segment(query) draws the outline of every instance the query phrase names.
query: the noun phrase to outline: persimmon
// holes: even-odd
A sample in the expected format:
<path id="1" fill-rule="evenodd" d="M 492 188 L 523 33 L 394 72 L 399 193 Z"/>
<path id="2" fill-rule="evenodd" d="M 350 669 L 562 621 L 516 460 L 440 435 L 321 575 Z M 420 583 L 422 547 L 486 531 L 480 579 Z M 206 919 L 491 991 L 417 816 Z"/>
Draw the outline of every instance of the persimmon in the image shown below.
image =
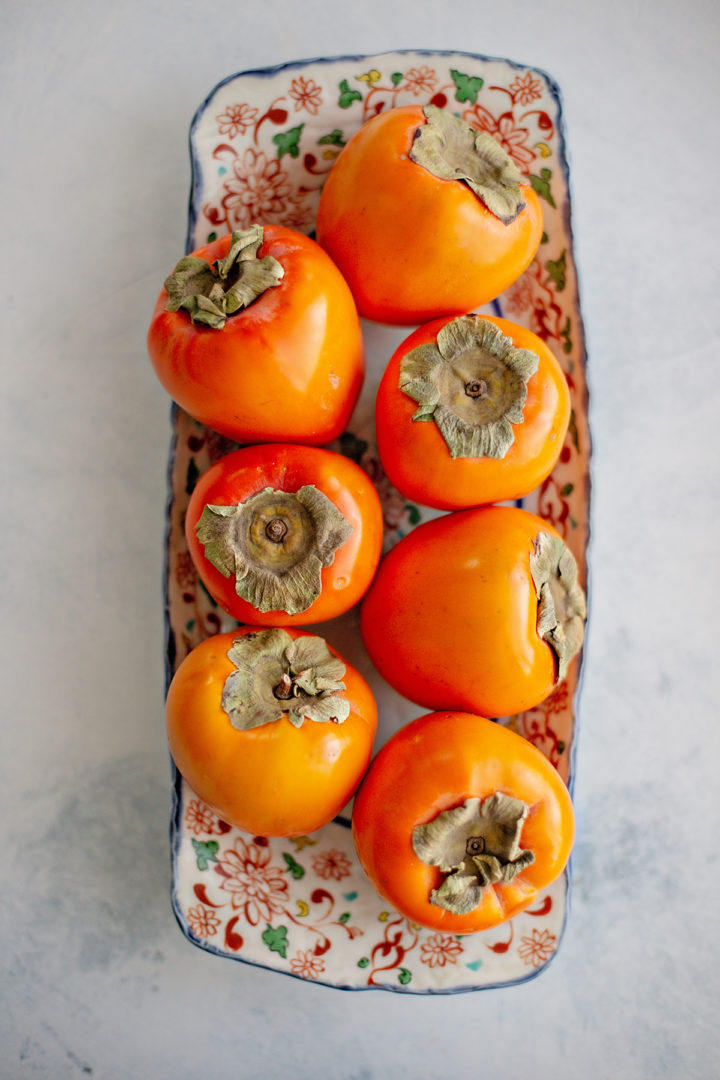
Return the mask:
<path id="1" fill-rule="evenodd" d="M 233 451 L 216 461 L 200 476 L 190 498 L 185 521 L 186 538 L 192 560 L 208 592 L 224 610 L 239 621 L 260 625 L 299 625 L 322 622 L 342 614 L 360 600 L 373 578 L 382 550 L 382 514 L 378 494 L 366 473 L 350 459 L 326 449 L 289 444 L 261 444 Z"/>
<path id="2" fill-rule="evenodd" d="M 195 792 L 226 822 L 262 836 L 297 836 L 320 829 L 337 815 L 355 791 L 369 761 L 377 723 L 376 701 L 363 677 L 320 637 L 295 629 L 244 627 L 205 639 L 181 662 L 169 686 L 166 709 L 169 749 L 177 768 Z"/>
<path id="3" fill-rule="evenodd" d="M 543 519 L 520 508 L 489 506 L 450 513 L 419 525 L 385 555 L 361 608 L 361 631 L 370 656 L 382 676 L 406 698 L 431 709 L 458 709 L 492 717 L 511 715 L 535 706 L 549 695 L 580 648 L 584 637 L 585 597 L 578 580 L 577 562 L 557 531 Z"/>
<path id="4" fill-rule="evenodd" d="M 543 220 L 539 198 L 503 148 L 487 132 L 482 133 L 451 113 L 429 105 L 400 107 L 381 112 L 367 121 L 344 146 L 323 187 L 318 209 L 316 236 L 348 280 L 361 316 L 386 324 L 420 324 L 443 314 L 464 314 L 500 295 L 530 265 L 542 238 Z"/>
<path id="5" fill-rule="evenodd" d="M 529 330 L 502 318 L 471 315 L 435 320 L 417 329 L 395 351 L 380 382 L 376 402 L 376 421 L 378 448 L 384 470 L 393 484 L 409 499 L 430 507 L 451 510 L 514 499 L 530 494 L 550 474 L 560 454 L 570 418 L 570 397 L 565 375 L 548 346 Z"/>
<path id="6" fill-rule="evenodd" d="M 172 398 L 196 420 L 239 442 L 282 441 L 319 445 L 330 442 L 343 432 L 359 395 L 364 375 L 364 350 L 357 311 L 348 286 L 326 253 L 310 237 L 274 224 L 230 233 L 182 258 L 160 292 L 148 332 L 148 351 L 157 376 Z"/>
<path id="7" fill-rule="evenodd" d="M 537 748 L 515 733 L 485 718 L 461 712 L 440 712 L 423 716 L 398 730 L 376 755 L 355 797 L 352 818 L 353 835 L 359 861 L 380 895 L 401 913 L 422 926 L 452 934 L 469 934 L 492 927 L 526 909 L 541 891 L 562 873 L 571 851 L 574 834 L 574 816 L 570 796 L 557 771 Z"/>

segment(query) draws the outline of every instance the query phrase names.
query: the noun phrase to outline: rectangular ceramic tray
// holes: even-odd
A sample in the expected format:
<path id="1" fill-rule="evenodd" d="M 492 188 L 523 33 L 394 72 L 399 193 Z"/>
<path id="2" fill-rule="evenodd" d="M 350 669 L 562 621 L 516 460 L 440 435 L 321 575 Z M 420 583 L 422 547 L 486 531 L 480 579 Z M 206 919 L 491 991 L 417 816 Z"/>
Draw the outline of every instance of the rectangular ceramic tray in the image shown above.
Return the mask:
<path id="1" fill-rule="evenodd" d="M 186 250 L 191 250 L 228 231 L 258 223 L 278 223 L 312 234 L 320 189 L 345 141 L 363 122 L 380 109 L 433 101 L 494 135 L 542 197 L 546 231 L 537 258 L 523 276 L 488 309 L 529 327 L 548 344 L 566 371 L 574 405 L 570 429 L 557 467 L 541 488 L 520 503 L 551 522 L 569 543 L 587 583 L 590 437 L 588 432 L 584 341 L 571 236 L 567 165 L 559 89 L 544 72 L 505 60 L 460 53 L 409 51 L 378 55 L 306 61 L 235 75 L 219 83 L 200 107 L 191 126 L 192 185 Z M 359 989 L 374 987 L 406 992 L 456 992 L 510 984 L 539 974 L 554 955 L 565 926 L 569 893 L 569 872 L 553 884 L 530 910 L 492 931 L 460 938 L 418 928 L 386 906 L 364 876 L 355 857 L 347 814 L 313 835 L 289 840 L 251 837 L 219 820 L 176 773 L 172 828 L 173 908 L 190 941 L 214 953 L 336 987 Z M 167 679 L 199 640 L 236 625 L 215 606 L 198 582 L 184 541 L 183 522 L 189 494 L 198 475 L 234 445 L 173 407 L 166 557 Z M 433 512 L 408 502 L 387 482 L 378 459 L 373 430 L 374 397 L 379 378 L 394 349 L 413 329 L 384 327 L 364 322 L 368 370 L 364 391 L 345 436 L 331 447 L 355 459 L 375 481 L 384 510 L 385 550 Z M 529 712 L 502 720 L 540 747 L 572 788 L 577 725 L 576 708 L 580 662 L 548 700 Z M 425 712 L 393 692 L 374 670 L 360 640 L 357 609 L 323 627 L 321 633 L 367 677 L 378 699 L 380 719 L 376 749 L 401 725 Z"/>

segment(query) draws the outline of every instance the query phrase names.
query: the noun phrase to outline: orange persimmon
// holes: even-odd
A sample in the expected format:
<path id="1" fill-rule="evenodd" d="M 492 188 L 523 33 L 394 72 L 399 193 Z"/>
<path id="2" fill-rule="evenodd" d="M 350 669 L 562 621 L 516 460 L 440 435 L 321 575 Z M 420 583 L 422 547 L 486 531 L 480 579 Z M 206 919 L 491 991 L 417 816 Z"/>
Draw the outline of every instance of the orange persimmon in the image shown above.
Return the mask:
<path id="1" fill-rule="evenodd" d="M 574 817 L 570 795 L 556 770 L 536 747 L 515 733 L 482 717 L 461 712 L 442 712 L 425 715 L 401 728 L 376 755 L 355 797 L 352 818 L 353 834 L 359 861 L 380 895 L 414 923 L 454 935 L 478 932 L 503 922 L 529 906 L 541 891 L 561 874 L 570 855 L 574 834 Z"/>
<path id="2" fill-rule="evenodd" d="M 382 465 L 391 482 L 410 500 L 435 508 L 452 510 L 519 498 L 533 491 L 551 473 L 561 451 L 570 416 L 570 396 L 564 372 L 546 344 L 530 330 L 504 319 L 488 316 L 466 316 L 436 320 L 419 328 L 398 347 L 385 370 L 376 399 L 377 442 Z"/>
<path id="3" fill-rule="evenodd" d="M 378 494 L 366 473 L 350 459 L 326 449 L 288 444 L 262 444 L 233 451 L 218 460 L 199 477 L 190 499 L 185 521 L 188 550 L 205 587 L 222 608 L 239 621 L 270 626 L 324 622 L 345 612 L 361 598 L 372 581 L 382 550 L 382 514 Z"/>
<path id="4" fill-rule="evenodd" d="M 166 709 L 169 749 L 176 766 L 193 790 L 227 822 L 252 833 L 267 836 L 295 836 L 318 830 L 338 814 L 355 790 L 369 762 L 377 723 L 376 703 L 365 679 L 321 638 L 296 629 L 243 627 L 208 638 L 195 647 L 180 664 L 169 686 Z"/>
<path id="5" fill-rule="evenodd" d="M 528 266 L 536 253 L 544 229 L 539 197 L 496 140 L 449 113 L 431 106 L 403 106 L 381 112 L 367 121 L 343 148 L 323 188 L 318 209 L 316 236 L 348 281 L 361 315 L 374 321 L 393 324 L 422 323 L 443 314 L 463 314 L 499 296 Z"/>
<path id="6" fill-rule="evenodd" d="M 361 608 L 361 631 L 370 656 L 382 676 L 405 697 L 431 709 L 458 709 L 492 717 L 510 715 L 535 706 L 549 695 L 582 645 L 586 604 L 574 558 L 555 529 L 536 515 L 515 507 L 488 506 L 447 514 L 416 527 L 385 555 Z"/>
<path id="7" fill-rule="evenodd" d="M 171 397 L 194 418 L 218 432 L 240 442 L 285 441 L 317 445 L 329 442 L 343 432 L 359 395 L 364 375 L 364 350 L 357 311 L 348 286 L 326 253 L 310 237 L 275 224 L 225 235 L 182 259 L 165 283 L 156 304 L 148 334 L 148 351 L 157 376 Z"/>

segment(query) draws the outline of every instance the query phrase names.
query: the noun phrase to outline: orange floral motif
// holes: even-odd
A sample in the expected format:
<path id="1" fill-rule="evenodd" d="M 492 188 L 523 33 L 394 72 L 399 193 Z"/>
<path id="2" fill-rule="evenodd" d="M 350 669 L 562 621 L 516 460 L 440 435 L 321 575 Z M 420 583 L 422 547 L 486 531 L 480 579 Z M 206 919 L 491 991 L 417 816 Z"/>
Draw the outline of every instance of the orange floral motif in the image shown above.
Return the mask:
<path id="1" fill-rule="evenodd" d="M 298 951 L 295 957 L 290 958 L 289 963 L 290 968 L 293 973 L 304 978 L 313 979 L 317 979 L 321 973 L 325 971 L 325 965 L 322 958 L 314 955 L 311 949 Z"/>
<path id="2" fill-rule="evenodd" d="M 351 863 L 344 853 L 335 849 L 332 849 L 318 854 L 312 858 L 312 866 L 315 873 L 321 878 L 327 880 L 332 879 L 338 881 L 351 875 Z"/>
<path id="3" fill-rule="evenodd" d="M 239 835 L 235 840 L 234 848 L 223 852 L 216 869 L 223 879 L 220 887 L 229 894 L 233 909 L 242 909 L 245 918 L 253 927 L 261 920 L 271 922 L 273 915 L 284 911 L 288 898 L 288 883 L 283 871 L 278 867 L 270 865 L 271 849 L 253 843 L 247 844 Z"/>
<path id="4" fill-rule="evenodd" d="M 190 928 L 198 937 L 209 937 L 216 934 L 221 922 L 215 913 L 201 904 L 188 908 L 187 915 L 187 921 Z"/>
<path id="5" fill-rule="evenodd" d="M 189 830 L 197 836 L 203 833 L 208 834 L 219 833 L 223 830 L 218 827 L 219 817 L 203 802 L 196 798 L 190 800 L 185 812 L 185 821 Z"/>
<path id="6" fill-rule="evenodd" d="M 322 89 L 311 79 L 305 79 L 302 75 L 292 80 L 289 93 L 295 102 L 295 111 L 306 110 L 313 116 L 317 114 L 322 102 Z"/>
<path id="7" fill-rule="evenodd" d="M 478 128 L 491 134 L 506 151 L 521 171 L 528 173 L 530 164 L 535 160 L 537 155 L 533 149 L 527 145 L 529 129 L 516 126 L 512 112 L 507 112 L 496 118 L 486 109 L 478 104 L 464 114 L 466 121 Z"/>
<path id="8" fill-rule="evenodd" d="M 523 76 L 519 76 L 509 85 L 509 89 L 515 102 L 526 105 L 540 98 L 542 94 L 540 81 L 534 78 L 529 71 Z"/>
<path id="9" fill-rule="evenodd" d="M 443 967 L 449 963 L 453 964 L 457 963 L 457 958 L 463 951 L 463 947 L 457 939 L 440 933 L 436 933 L 431 935 L 421 947 L 421 961 L 431 967 Z"/>
<path id="10" fill-rule="evenodd" d="M 220 133 L 232 138 L 237 134 L 243 135 L 257 118 L 258 110 L 245 103 L 228 106 L 224 113 L 216 117 Z"/>
<path id="11" fill-rule="evenodd" d="M 437 76 L 434 70 L 427 66 L 420 66 L 422 67 L 409 69 L 405 75 L 404 89 L 410 90 L 415 96 L 419 96 L 424 93 L 432 93 L 437 85 Z"/>
<path id="12" fill-rule="evenodd" d="M 505 292 L 503 300 L 503 305 L 506 312 L 511 315 L 520 315 L 532 306 L 533 298 L 533 294 L 531 281 L 528 275 L 524 274 Z"/>
<path id="13" fill-rule="evenodd" d="M 270 159 L 261 151 L 248 146 L 241 158 L 235 159 L 232 164 L 234 177 L 224 183 L 226 193 L 221 202 L 227 214 L 227 223 L 230 229 L 245 228 L 254 222 L 277 220 L 289 197 L 291 189 L 288 176 L 277 159 Z"/>
<path id="14" fill-rule="evenodd" d="M 531 965 L 537 969 L 548 960 L 555 950 L 556 944 L 556 937 L 547 930 L 540 930 L 534 929 L 529 936 L 521 937 L 521 943 L 518 947 L 518 954 L 527 966 Z"/>

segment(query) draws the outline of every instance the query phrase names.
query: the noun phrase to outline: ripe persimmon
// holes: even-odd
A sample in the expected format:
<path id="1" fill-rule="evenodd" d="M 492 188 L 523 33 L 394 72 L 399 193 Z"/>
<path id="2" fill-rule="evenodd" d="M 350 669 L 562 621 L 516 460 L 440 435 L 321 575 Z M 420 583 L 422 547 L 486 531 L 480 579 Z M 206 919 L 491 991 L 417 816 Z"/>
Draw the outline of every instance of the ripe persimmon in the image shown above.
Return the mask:
<path id="1" fill-rule="evenodd" d="M 227 822 L 249 832 L 265 836 L 297 836 L 320 829 L 338 813 L 352 795 L 368 765 L 377 722 L 377 711 L 373 696 L 363 677 L 321 638 L 296 629 L 243 627 L 208 638 L 195 647 L 178 667 L 169 687 L 166 709 L 169 747 L 177 768 L 195 792 Z"/>
<path id="2" fill-rule="evenodd" d="M 453 510 L 519 498 L 530 493 L 548 477 L 560 454 L 570 418 L 570 396 L 564 372 L 546 344 L 529 330 L 502 318 L 472 315 L 436 320 L 419 328 L 398 347 L 382 376 L 376 400 L 377 445 L 384 470 L 393 484 L 410 500 L 435 508 Z"/>
<path id="3" fill-rule="evenodd" d="M 429 106 L 401 106 L 373 116 L 353 135 L 338 157 L 323 188 L 318 209 L 316 235 L 346 278 L 362 316 L 378 322 L 394 324 L 422 323 L 444 314 L 463 314 L 499 296 L 528 266 L 536 253 L 544 230 L 540 199 L 504 149 L 487 132 L 481 132 L 449 112 Z"/>
<path id="4" fill-rule="evenodd" d="M 230 233 L 181 259 L 159 295 L 148 332 L 148 351 L 157 376 L 171 397 L 194 418 L 217 432 L 240 442 L 282 441 L 318 445 L 332 441 L 344 431 L 358 397 L 364 377 L 364 350 L 357 310 L 346 282 L 325 252 L 309 237 L 276 224 Z"/>
<path id="5" fill-rule="evenodd" d="M 586 599 L 579 584 L 577 563 L 557 531 L 541 518 L 518 507 L 488 506 L 447 514 L 417 526 L 385 555 L 361 608 L 361 630 L 368 652 L 381 675 L 406 698 L 431 709 L 458 709 L 490 717 L 511 715 L 535 706 L 549 695 L 583 644 Z"/>
<path id="6" fill-rule="evenodd" d="M 557 771 L 534 745 L 503 726 L 478 716 L 459 712 L 442 712 L 425 715 L 399 729 L 376 755 L 355 797 L 352 816 L 353 834 L 359 861 L 380 895 L 414 923 L 450 934 L 467 934 L 490 928 L 526 909 L 543 889 L 561 874 L 569 858 L 574 835 L 574 814 L 569 794 Z"/>

